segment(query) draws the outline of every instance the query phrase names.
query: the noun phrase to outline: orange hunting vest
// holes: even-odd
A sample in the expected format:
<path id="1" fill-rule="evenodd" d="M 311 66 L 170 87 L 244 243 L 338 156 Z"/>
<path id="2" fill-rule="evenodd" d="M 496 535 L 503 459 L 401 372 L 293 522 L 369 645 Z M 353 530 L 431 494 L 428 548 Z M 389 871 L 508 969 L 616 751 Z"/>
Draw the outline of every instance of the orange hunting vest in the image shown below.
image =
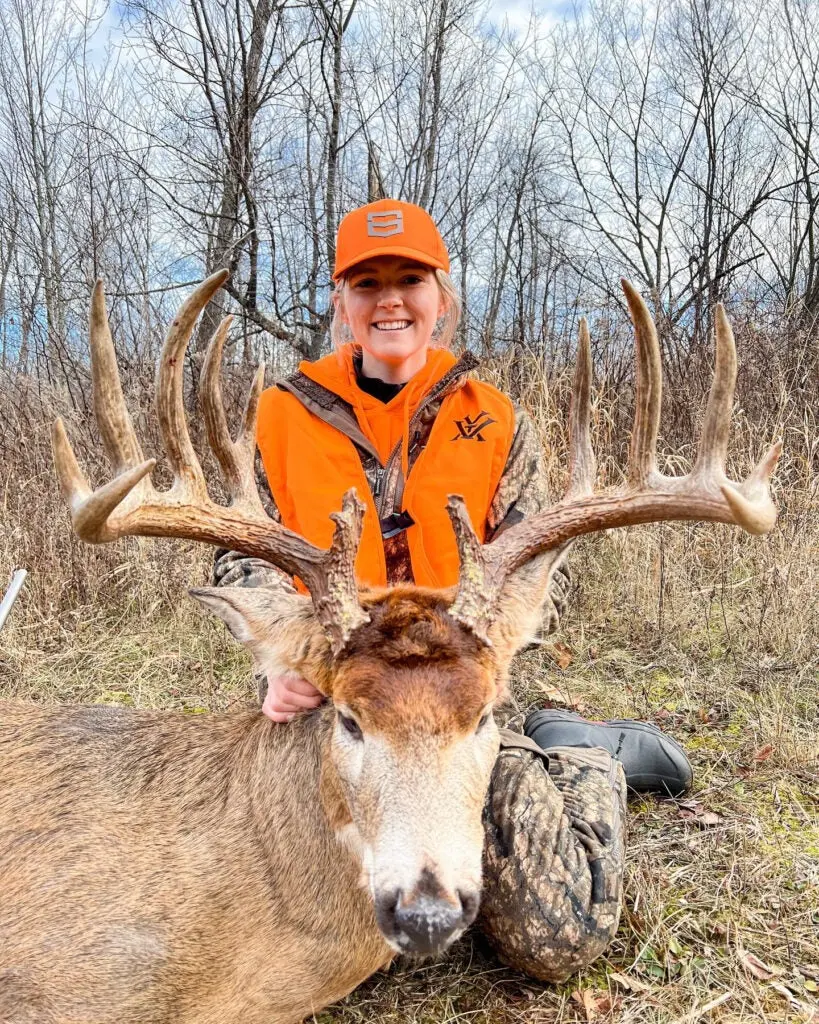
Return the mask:
<path id="1" fill-rule="evenodd" d="M 403 487 L 402 508 L 413 520 L 406 533 L 414 579 L 420 586 L 445 587 L 457 582 L 459 566 L 454 534 L 446 511 L 447 495 L 462 494 L 478 537 L 483 540 L 490 506 L 506 464 L 514 435 L 514 412 L 511 400 L 489 384 L 460 377 L 452 354 L 433 349 L 426 365 L 384 409 L 371 406 L 369 418 L 361 401 L 363 394 L 355 383 L 350 351 L 340 350 L 313 364 L 302 363 L 299 371 L 321 386 L 311 398 L 283 383 L 265 390 L 260 398 L 257 441 L 270 488 L 284 525 L 319 546 L 328 547 L 335 527 L 329 516 L 341 508 L 342 496 L 352 486 L 366 506 L 362 538 L 356 562 L 356 573 L 360 583 L 385 586 L 387 579 L 381 520 L 385 512 L 371 492 L 361 461 L 362 450 L 383 467 L 388 455 L 383 438 L 385 429 L 392 439 L 406 433 L 416 414 L 422 415 L 425 403 L 437 397 L 435 386 L 440 382 L 444 395 L 425 447 L 418 456 Z M 372 426 L 375 414 L 386 418 L 377 429 Z M 451 386 L 443 379 L 453 370 Z M 392 466 L 398 454 L 398 445 L 392 452 Z"/>

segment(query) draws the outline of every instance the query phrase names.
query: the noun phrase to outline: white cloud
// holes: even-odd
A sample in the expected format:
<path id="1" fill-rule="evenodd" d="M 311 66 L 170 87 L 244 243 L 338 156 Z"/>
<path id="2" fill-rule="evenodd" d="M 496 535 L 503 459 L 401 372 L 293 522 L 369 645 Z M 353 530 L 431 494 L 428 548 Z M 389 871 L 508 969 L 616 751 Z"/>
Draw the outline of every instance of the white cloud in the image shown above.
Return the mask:
<path id="1" fill-rule="evenodd" d="M 534 23 L 540 32 L 548 30 L 568 17 L 574 17 L 575 5 L 571 0 L 490 0 L 488 11 L 489 21 L 498 26 L 506 25 L 515 33 L 525 33 Z"/>

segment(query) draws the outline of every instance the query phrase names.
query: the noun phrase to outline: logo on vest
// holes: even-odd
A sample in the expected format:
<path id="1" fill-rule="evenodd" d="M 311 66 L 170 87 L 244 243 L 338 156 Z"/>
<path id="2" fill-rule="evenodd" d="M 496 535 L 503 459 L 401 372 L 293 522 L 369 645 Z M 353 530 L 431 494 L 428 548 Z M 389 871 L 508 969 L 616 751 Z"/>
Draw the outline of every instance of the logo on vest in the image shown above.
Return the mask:
<path id="1" fill-rule="evenodd" d="M 403 233 L 403 213 L 400 209 L 391 211 L 371 212 L 367 214 L 367 235 L 374 237 L 386 237 L 397 234 Z"/>
<path id="2" fill-rule="evenodd" d="M 486 439 L 483 437 L 481 432 L 496 421 L 490 417 L 487 412 L 481 411 L 473 417 L 466 416 L 462 419 L 454 421 L 458 429 L 458 433 L 450 440 L 455 441 L 462 439 L 470 440 L 476 440 L 483 443 Z"/>

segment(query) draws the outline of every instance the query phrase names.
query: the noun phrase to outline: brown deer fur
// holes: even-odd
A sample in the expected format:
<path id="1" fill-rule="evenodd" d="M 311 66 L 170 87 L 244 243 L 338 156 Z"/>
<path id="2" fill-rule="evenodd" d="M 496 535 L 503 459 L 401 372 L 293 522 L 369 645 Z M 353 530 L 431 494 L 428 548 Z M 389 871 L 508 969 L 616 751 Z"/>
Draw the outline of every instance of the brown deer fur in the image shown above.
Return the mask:
<path id="1" fill-rule="evenodd" d="M 362 600 L 372 620 L 358 631 L 343 657 L 334 660 L 308 598 L 255 590 L 196 591 L 255 653 L 315 679 L 336 704 L 357 717 L 372 759 L 354 776 L 333 704 L 278 727 L 255 711 L 199 716 L 96 706 L 48 708 L 2 704 L 0 724 L 0 1016 L 1 1024 L 290 1024 L 340 998 L 395 955 L 373 914 L 380 844 L 388 867 L 396 849 L 422 844 L 421 868 L 435 873 L 441 893 L 456 885 L 479 884 L 482 803 L 498 742 L 493 722 L 479 728 L 480 718 L 495 697 L 513 647 L 501 624 L 489 649 L 446 614 L 450 595 L 400 587 Z"/>

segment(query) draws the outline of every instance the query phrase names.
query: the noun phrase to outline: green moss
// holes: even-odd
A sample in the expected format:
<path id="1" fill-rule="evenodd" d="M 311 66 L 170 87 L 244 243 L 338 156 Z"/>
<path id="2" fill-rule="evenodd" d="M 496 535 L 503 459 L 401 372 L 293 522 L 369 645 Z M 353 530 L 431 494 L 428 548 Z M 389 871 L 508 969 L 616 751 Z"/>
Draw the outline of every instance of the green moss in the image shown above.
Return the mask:
<path id="1" fill-rule="evenodd" d="M 132 695 L 125 691 L 104 690 L 95 702 L 102 704 L 113 704 L 127 706 L 134 706 L 134 699 Z"/>
<path id="2" fill-rule="evenodd" d="M 688 751 L 713 750 L 721 750 L 724 745 L 718 734 L 708 731 L 702 732 L 685 738 L 685 746 Z"/>

